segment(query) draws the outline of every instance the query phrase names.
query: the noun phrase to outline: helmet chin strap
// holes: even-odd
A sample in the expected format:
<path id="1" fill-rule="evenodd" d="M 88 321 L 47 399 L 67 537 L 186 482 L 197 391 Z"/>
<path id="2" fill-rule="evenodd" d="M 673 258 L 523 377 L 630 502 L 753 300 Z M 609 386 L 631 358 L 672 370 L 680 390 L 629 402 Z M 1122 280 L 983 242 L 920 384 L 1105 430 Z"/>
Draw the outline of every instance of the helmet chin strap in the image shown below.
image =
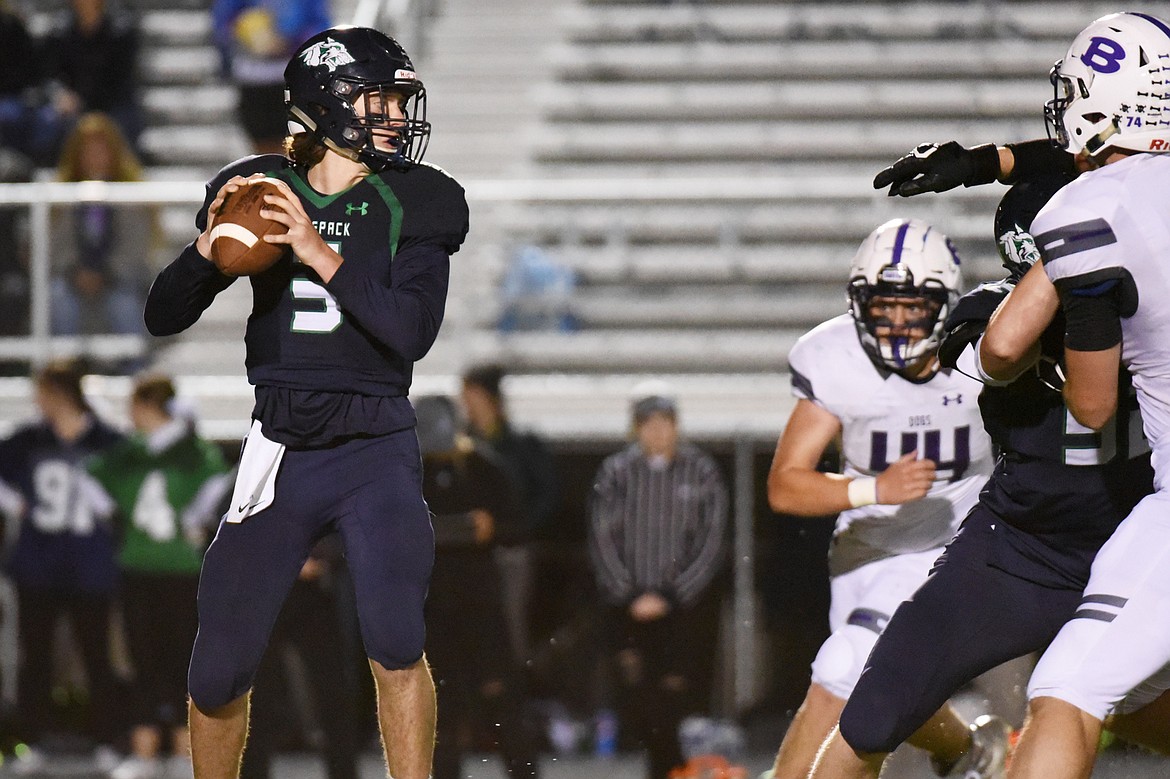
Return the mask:
<path id="1" fill-rule="evenodd" d="M 1091 159 L 1101 152 L 1106 140 L 1119 132 L 1119 128 L 1115 119 L 1107 128 L 1086 141 L 1084 147 Z"/>

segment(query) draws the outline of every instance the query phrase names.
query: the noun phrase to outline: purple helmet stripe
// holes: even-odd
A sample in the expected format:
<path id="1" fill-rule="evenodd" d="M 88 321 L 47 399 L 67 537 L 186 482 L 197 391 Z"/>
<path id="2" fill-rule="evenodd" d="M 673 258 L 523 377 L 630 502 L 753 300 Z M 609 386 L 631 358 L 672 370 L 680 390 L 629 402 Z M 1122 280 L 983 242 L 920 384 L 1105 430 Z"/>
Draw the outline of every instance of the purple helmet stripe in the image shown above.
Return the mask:
<path id="1" fill-rule="evenodd" d="M 1132 15 L 1145 19 L 1157 27 L 1169 37 L 1170 37 L 1170 28 L 1158 18 L 1142 13 L 1133 12 Z"/>
<path id="2" fill-rule="evenodd" d="M 895 265 L 900 262 L 902 253 L 904 249 L 905 240 L 910 224 L 909 222 L 903 222 L 899 227 L 895 239 L 892 256 L 890 264 Z"/>

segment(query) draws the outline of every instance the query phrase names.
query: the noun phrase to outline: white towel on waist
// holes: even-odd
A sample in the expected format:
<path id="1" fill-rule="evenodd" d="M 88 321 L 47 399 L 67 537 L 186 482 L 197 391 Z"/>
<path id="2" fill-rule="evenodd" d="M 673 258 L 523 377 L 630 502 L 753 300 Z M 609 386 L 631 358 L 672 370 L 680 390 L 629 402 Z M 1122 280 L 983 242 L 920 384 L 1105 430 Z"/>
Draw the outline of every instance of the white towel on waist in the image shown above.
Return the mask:
<path id="1" fill-rule="evenodd" d="M 254 420 L 244 443 L 230 506 L 225 516 L 225 522 L 238 523 L 269 506 L 274 499 L 275 483 L 285 446 L 264 437 L 259 420 Z"/>

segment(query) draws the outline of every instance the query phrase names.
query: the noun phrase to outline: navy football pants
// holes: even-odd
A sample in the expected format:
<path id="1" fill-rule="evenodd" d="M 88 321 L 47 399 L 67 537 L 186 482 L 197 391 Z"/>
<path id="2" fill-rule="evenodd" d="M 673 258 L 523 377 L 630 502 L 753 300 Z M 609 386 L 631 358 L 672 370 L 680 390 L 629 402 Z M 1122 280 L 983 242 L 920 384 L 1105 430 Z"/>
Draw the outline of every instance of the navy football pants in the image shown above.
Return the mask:
<path id="1" fill-rule="evenodd" d="M 423 609 L 434 556 L 434 535 L 421 490 L 421 460 L 413 428 L 381 437 L 352 440 L 330 449 L 286 451 L 277 478 L 273 505 L 235 525 L 223 522 L 203 561 L 198 596 L 199 629 L 193 649 L 188 680 L 192 700 L 203 712 L 226 705 L 249 690 L 281 606 L 316 540 L 334 529 L 340 533 L 353 577 L 361 632 L 367 656 L 389 669 L 407 668 L 422 657 L 424 641 Z"/>
<path id="2" fill-rule="evenodd" d="M 1044 648 L 1073 614 L 1081 599 L 1080 589 L 1041 586 L 992 565 L 1011 554 L 1005 547 L 1005 526 L 980 504 L 973 510 L 925 582 L 910 599 L 899 606 L 872 651 L 865 668 L 840 717 L 840 731 L 845 741 L 858 753 L 887 753 L 893 751 L 929 719 L 960 687 L 999 664 Z"/>

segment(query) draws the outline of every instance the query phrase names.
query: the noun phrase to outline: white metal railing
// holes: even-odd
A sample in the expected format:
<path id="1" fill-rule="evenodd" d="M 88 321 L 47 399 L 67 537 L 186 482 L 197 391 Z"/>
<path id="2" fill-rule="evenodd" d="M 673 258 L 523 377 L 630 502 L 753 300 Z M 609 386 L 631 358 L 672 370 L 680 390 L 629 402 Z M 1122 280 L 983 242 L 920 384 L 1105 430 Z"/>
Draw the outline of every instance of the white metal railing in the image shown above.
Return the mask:
<path id="1" fill-rule="evenodd" d="M 464 183 L 473 209 L 507 205 L 622 204 L 695 204 L 748 205 L 766 203 L 780 208 L 822 200 L 855 204 L 878 215 L 889 213 L 891 201 L 850 176 L 801 177 L 775 176 L 756 178 L 715 179 L 711 178 L 545 179 L 472 180 Z M 0 338 L 0 358 L 24 359 L 38 365 L 53 357 L 83 351 L 98 357 L 116 357 L 141 352 L 141 342 L 133 336 L 52 337 L 49 312 L 51 208 L 56 205 L 95 202 L 173 206 L 198 206 L 205 194 L 202 181 L 158 181 L 154 182 L 85 182 L 77 183 L 43 182 L 0 184 L 0 206 L 26 207 L 29 214 L 30 336 Z M 975 190 L 959 189 L 918 206 L 935 210 L 955 209 L 988 196 Z M 482 239 L 484 226 L 493 220 L 477 220 L 477 233 Z"/>
<path id="2" fill-rule="evenodd" d="M 0 338 L 0 357 L 28 360 L 38 365 L 56 356 L 84 351 L 100 357 L 128 356 L 141 351 L 141 340 L 134 336 L 86 336 L 55 338 L 51 335 L 49 313 L 51 208 L 55 205 L 89 202 L 105 202 L 119 204 L 197 204 L 203 201 L 203 186 L 198 183 L 156 182 L 83 182 L 79 183 L 38 182 L 0 185 L 0 205 L 27 206 L 29 213 L 30 334 L 28 338 L 18 337 Z"/>

